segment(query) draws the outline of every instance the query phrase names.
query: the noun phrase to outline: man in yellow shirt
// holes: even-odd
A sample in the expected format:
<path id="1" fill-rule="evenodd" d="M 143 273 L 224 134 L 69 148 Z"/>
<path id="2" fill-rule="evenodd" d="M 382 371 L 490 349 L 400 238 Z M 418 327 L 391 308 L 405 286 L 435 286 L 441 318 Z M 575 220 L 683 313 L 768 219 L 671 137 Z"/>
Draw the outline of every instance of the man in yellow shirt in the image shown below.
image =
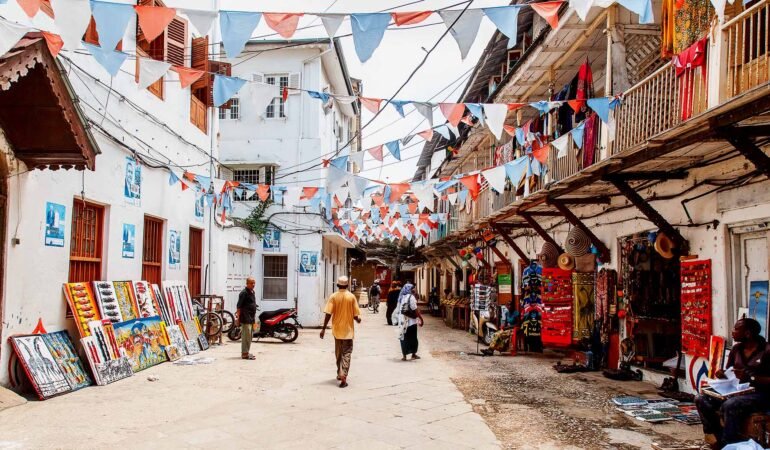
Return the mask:
<path id="1" fill-rule="evenodd" d="M 350 366 L 353 347 L 354 329 L 354 321 L 361 323 L 360 311 L 356 297 L 348 289 L 349 281 L 347 276 L 340 276 L 337 281 L 337 286 L 339 290 L 330 296 L 324 309 L 325 315 L 324 324 L 319 337 L 323 339 L 330 319 L 332 323 L 332 333 L 335 338 L 335 353 L 338 373 L 337 378 L 340 382 L 339 388 L 347 387 L 347 378 Z"/>

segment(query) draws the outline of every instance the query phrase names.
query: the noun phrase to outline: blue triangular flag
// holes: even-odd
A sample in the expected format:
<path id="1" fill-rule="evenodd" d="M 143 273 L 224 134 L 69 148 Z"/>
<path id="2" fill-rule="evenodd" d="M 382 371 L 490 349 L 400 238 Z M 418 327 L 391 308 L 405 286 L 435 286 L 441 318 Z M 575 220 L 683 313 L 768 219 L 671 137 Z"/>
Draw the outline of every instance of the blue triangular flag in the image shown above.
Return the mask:
<path id="1" fill-rule="evenodd" d="M 83 42 L 85 47 L 99 64 L 103 66 L 112 77 L 116 76 L 119 71 L 121 66 L 128 56 L 128 54 L 113 50 L 104 49 L 100 47 Z"/>
<path id="2" fill-rule="evenodd" d="M 320 100 L 324 103 L 328 102 L 330 98 L 330 94 L 324 92 L 312 91 L 308 90 L 307 92 L 310 97 Z"/>
<path id="3" fill-rule="evenodd" d="M 527 156 L 522 156 L 513 161 L 504 164 L 505 168 L 506 174 L 508 178 L 514 187 L 515 190 L 521 181 L 527 168 L 527 160 L 530 158 Z"/>
<path id="4" fill-rule="evenodd" d="M 341 170 L 347 170 L 347 164 L 349 157 L 348 155 L 344 155 L 346 156 L 341 156 L 333 159 L 329 161 L 331 165 Z"/>
<path id="5" fill-rule="evenodd" d="M 355 50 L 361 62 L 363 63 L 370 59 L 374 51 L 380 44 L 386 29 L 390 22 L 392 16 L 388 13 L 369 13 L 367 14 L 351 14 L 350 18 Z"/>
<path id="6" fill-rule="evenodd" d="M 522 147 L 526 145 L 526 137 L 523 128 L 520 128 L 520 127 L 515 129 L 515 135 L 516 139 L 520 146 L 522 146 Z"/>
<path id="7" fill-rule="evenodd" d="M 639 24 L 650 24 L 654 23 L 654 16 L 653 16 L 651 0 L 618 0 L 619 3 L 626 8 L 635 13 L 639 16 Z"/>
<path id="8" fill-rule="evenodd" d="M 169 185 L 172 186 L 178 182 L 180 181 L 177 175 L 172 171 L 170 171 L 170 174 L 168 182 Z"/>
<path id="9" fill-rule="evenodd" d="M 200 184 L 204 191 L 209 191 L 211 187 L 211 178 L 200 175 L 194 175 L 194 180 L 198 182 Z"/>
<path id="10" fill-rule="evenodd" d="M 218 107 L 225 103 L 237 93 L 246 82 L 244 79 L 215 74 L 214 77 L 213 96 L 214 106 Z"/>
<path id="11" fill-rule="evenodd" d="M 609 107 L 612 111 L 613 110 L 622 103 L 622 101 L 620 97 L 615 97 L 611 102 L 610 100 Z"/>
<path id="12" fill-rule="evenodd" d="M 400 161 L 401 160 L 400 151 L 399 141 L 398 140 L 394 140 L 385 144 L 385 145 L 388 150 L 394 157 L 396 159 Z"/>
<path id="13" fill-rule="evenodd" d="M 255 12 L 229 11 L 223 10 L 220 13 L 220 25 L 223 45 L 227 56 L 230 58 L 236 58 L 241 52 L 257 26 L 261 18 L 261 13 Z"/>
<path id="14" fill-rule="evenodd" d="M 136 14 L 134 10 L 133 5 L 117 3 L 97 1 L 91 1 L 91 5 L 92 15 L 95 21 L 100 47 L 107 49 L 115 49 L 118 43 L 123 37 L 126 29 L 130 21 Z"/>
<path id="15" fill-rule="evenodd" d="M 597 114 L 603 122 L 608 123 L 609 119 L 609 98 L 605 97 L 601 97 L 597 98 L 588 99 L 587 102 L 588 106 L 597 113 Z"/>
<path id="16" fill-rule="evenodd" d="M 434 188 L 436 191 L 441 192 L 458 183 L 460 181 L 457 179 L 452 179 L 454 180 L 449 180 L 435 185 Z"/>
<path id="17" fill-rule="evenodd" d="M 434 130 L 447 140 L 447 141 L 451 139 L 451 134 L 449 129 L 447 125 L 443 125 L 435 128 Z"/>
<path id="18" fill-rule="evenodd" d="M 532 102 L 531 101 L 530 106 L 536 109 L 540 112 L 540 115 L 543 115 L 549 112 L 553 107 L 554 106 L 552 102 L 542 100 L 537 102 Z"/>
<path id="19" fill-rule="evenodd" d="M 462 204 L 466 202 L 468 193 L 469 192 L 466 188 L 466 190 L 463 190 L 459 191 L 458 195 L 459 203 Z"/>
<path id="20" fill-rule="evenodd" d="M 585 122 L 581 122 L 580 124 L 571 130 L 572 137 L 574 142 L 578 147 L 578 148 L 582 149 L 583 145 L 583 141 Z"/>
<path id="21" fill-rule="evenodd" d="M 481 124 L 484 125 L 484 121 L 483 106 L 478 103 L 466 103 L 465 105 L 473 116 L 479 119 Z"/>
<path id="22" fill-rule="evenodd" d="M 411 101 L 393 100 L 392 99 L 389 103 L 395 108 L 399 115 L 403 118 L 405 117 L 404 106 L 407 104 L 411 103 Z"/>
<path id="23" fill-rule="evenodd" d="M 484 14 L 491 20 L 501 33 L 509 38 L 508 45 L 509 49 L 515 46 L 517 42 L 518 24 L 518 17 L 520 6 L 503 6 L 499 7 L 483 8 Z"/>

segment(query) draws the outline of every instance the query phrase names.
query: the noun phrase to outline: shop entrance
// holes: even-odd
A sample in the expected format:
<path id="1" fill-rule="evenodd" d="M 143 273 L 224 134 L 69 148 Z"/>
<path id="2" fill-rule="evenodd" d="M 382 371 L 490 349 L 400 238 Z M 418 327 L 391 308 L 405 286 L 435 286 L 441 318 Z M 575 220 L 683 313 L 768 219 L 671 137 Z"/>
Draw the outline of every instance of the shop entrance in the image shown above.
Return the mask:
<path id="1" fill-rule="evenodd" d="M 626 323 L 627 337 L 633 340 L 636 363 L 650 369 L 662 369 L 665 361 L 675 357 L 681 348 L 680 268 L 679 259 L 672 255 L 661 255 L 655 248 L 656 233 L 644 233 L 620 239 L 621 259 L 621 280 L 620 284 L 627 307 Z"/>

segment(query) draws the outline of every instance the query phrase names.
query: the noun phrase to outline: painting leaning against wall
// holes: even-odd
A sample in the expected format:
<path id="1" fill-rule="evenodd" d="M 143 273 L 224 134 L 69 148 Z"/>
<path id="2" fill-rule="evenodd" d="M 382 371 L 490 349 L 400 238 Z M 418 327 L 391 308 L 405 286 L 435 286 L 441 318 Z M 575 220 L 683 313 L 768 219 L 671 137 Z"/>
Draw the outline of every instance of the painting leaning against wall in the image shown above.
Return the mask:
<path id="1" fill-rule="evenodd" d="M 33 387 L 41 400 L 72 391 L 71 387 L 60 367 L 56 363 L 54 358 L 41 335 L 32 335 L 28 336 L 10 336 L 10 341 Z"/>
<path id="2" fill-rule="evenodd" d="M 114 330 L 117 344 L 121 352 L 127 356 L 132 362 L 132 371 L 137 372 L 168 360 L 164 348 L 166 341 L 159 316 L 145 318 L 126 321 L 114 324 Z"/>

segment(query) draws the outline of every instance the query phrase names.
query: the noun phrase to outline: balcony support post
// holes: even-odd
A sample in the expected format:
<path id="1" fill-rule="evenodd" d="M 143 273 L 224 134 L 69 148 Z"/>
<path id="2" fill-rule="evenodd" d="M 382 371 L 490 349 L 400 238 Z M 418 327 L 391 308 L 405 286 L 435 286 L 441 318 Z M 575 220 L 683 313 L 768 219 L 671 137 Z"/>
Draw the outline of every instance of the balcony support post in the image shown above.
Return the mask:
<path id="1" fill-rule="evenodd" d="M 505 229 L 496 223 L 492 223 L 491 225 L 493 229 L 497 232 L 514 252 L 516 252 L 520 259 L 528 262 L 529 259 L 525 252 L 520 248 L 510 236 Z"/>
<path id="2" fill-rule="evenodd" d="M 583 222 L 565 205 L 559 201 L 551 200 L 549 203 L 557 209 L 571 224 L 585 233 L 591 242 L 598 251 L 602 262 L 609 262 L 611 257 L 610 251 L 607 247 Z"/>
<path id="3" fill-rule="evenodd" d="M 687 254 L 689 247 L 689 243 L 680 233 L 677 229 L 673 226 L 647 202 L 626 182 L 615 178 L 608 179 L 616 188 L 619 192 L 623 195 L 643 214 L 665 234 L 672 240 L 681 254 Z"/>
<path id="4" fill-rule="evenodd" d="M 547 231 L 542 228 L 532 216 L 528 213 L 519 213 L 519 215 L 525 219 L 529 224 L 532 229 L 545 241 L 550 243 L 559 249 L 560 254 L 563 251 L 562 247 L 549 235 Z"/>
<path id="5" fill-rule="evenodd" d="M 745 132 L 741 132 L 732 128 L 727 128 L 719 131 L 719 134 L 725 139 L 748 160 L 754 165 L 756 169 L 770 178 L 770 157 L 766 154 L 747 137 L 745 136 Z"/>

